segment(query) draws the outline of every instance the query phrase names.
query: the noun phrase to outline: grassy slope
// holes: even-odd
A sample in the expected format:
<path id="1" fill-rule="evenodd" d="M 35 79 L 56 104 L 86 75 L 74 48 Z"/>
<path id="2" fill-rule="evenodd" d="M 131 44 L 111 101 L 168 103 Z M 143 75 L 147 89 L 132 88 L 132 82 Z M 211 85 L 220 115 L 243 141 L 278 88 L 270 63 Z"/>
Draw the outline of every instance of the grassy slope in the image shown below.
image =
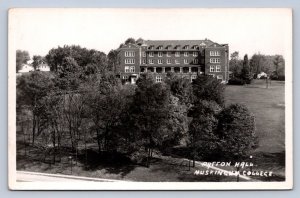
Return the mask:
<path id="1" fill-rule="evenodd" d="M 255 163 L 258 167 L 257 169 L 269 170 L 274 172 L 279 176 L 284 178 L 285 164 L 285 121 L 284 82 L 277 81 L 273 81 L 268 89 L 266 89 L 266 85 L 264 80 L 255 80 L 252 85 L 242 86 L 227 86 L 225 91 L 226 105 L 233 103 L 241 103 L 247 105 L 250 111 L 255 115 L 256 121 L 256 130 L 259 140 L 259 146 L 253 154 Z"/>
<path id="2" fill-rule="evenodd" d="M 256 131 L 259 138 L 259 147 L 256 151 L 275 153 L 283 151 L 285 147 L 285 131 L 284 98 L 284 82 L 273 81 L 270 87 L 266 89 L 265 81 L 261 80 L 256 80 L 253 84 L 246 86 L 227 86 L 225 93 L 226 101 L 226 105 L 233 103 L 241 103 L 247 105 L 251 112 L 255 115 L 256 121 Z"/>

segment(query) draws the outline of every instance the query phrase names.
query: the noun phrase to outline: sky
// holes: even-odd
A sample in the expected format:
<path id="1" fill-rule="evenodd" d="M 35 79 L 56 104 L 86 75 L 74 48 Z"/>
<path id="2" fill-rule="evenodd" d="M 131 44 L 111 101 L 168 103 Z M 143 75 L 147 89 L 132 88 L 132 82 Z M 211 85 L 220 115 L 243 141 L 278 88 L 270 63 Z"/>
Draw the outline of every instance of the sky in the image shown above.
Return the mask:
<path id="1" fill-rule="evenodd" d="M 230 53 L 238 50 L 241 58 L 246 54 L 251 57 L 254 53 L 258 53 L 270 55 L 280 54 L 285 56 L 291 48 L 292 15 L 291 10 L 287 9 L 177 9 L 126 9 L 121 9 L 11 9 L 9 15 L 9 47 L 12 49 L 19 49 L 28 51 L 31 57 L 34 55 L 46 55 L 50 49 L 65 45 L 79 45 L 91 49 L 96 49 L 108 53 L 111 49 L 115 49 L 129 37 L 137 39 L 141 37 L 146 40 L 199 40 L 207 38 L 217 43 L 224 44 L 229 44 Z"/>

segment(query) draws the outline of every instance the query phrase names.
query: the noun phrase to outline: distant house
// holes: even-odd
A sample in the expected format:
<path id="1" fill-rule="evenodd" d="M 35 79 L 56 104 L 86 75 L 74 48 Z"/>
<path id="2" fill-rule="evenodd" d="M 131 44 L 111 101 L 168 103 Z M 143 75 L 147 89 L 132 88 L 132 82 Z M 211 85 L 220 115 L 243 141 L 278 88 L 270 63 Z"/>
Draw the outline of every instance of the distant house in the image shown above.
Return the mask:
<path id="1" fill-rule="evenodd" d="M 42 63 L 38 65 L 37 70 L 38 71 L 43 71 L 47 72 L 50 71 L 50 67 L 46 62 L 42 61 Z"/>
<path id="2" fill-rule="evenodd" d="M 266 78 L 267 78 L 268 75 L 264 72 L 261 72 L 261 73 L 257 75 L 257 79 Z"/>
<path id="3" fill-rule="evenodd" d="M 19 73 L 27 73 L 33 71 L 34 71 L 34 69 L 32 65 L 30 64 L 23 64 L 22 67 L 18 72 Z"/>

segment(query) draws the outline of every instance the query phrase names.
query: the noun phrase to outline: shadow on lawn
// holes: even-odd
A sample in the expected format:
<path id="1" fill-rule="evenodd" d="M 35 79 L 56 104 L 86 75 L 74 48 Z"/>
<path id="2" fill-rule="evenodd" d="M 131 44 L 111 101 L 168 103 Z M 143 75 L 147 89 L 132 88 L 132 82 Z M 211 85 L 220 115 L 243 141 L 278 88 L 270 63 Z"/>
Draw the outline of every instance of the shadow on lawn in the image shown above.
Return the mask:
<path id="1" fill-rule="evenodd" d="M 85 164 L 85 170 L 90 171 L 94 171 L 98 169 L 105 169 L 108 173 L 119 174 L 123 177 L 132 171 L 136 166 L 128 157 L 121 153 L 115 152 L 103 152 L 99 153 L 93 150 L 89 149 L 87 151 L 87 159 L 84 151 L 82 154 L 78 155 L 78 161 L 83 164 Z"/>

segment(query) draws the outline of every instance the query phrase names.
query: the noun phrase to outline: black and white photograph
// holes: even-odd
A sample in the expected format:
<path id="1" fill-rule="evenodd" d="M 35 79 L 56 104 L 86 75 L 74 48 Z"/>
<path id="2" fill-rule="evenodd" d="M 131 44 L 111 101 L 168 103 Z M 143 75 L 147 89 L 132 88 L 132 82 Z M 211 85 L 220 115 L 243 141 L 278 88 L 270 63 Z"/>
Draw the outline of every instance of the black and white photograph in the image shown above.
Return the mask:
<path id="1" fill-rule="evenodd" d="M 292 10 L 286 8 L 122 8 L 15 8 L 9 10 L 8 39 L 9 64 L 8 73 L 8 112 L 9 116 L 8 125 L 9 189 L 14 190 L 198 190 L 293 189 L 293 158 L 292 55 Z"/>

